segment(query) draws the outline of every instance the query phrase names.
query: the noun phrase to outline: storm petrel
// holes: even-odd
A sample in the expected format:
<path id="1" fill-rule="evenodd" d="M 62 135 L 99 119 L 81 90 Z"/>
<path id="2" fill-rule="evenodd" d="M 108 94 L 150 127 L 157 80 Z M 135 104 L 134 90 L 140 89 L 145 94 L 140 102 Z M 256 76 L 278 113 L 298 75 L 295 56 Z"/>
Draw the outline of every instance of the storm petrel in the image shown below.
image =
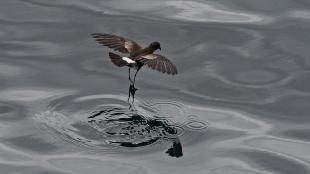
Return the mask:
<path id="1" fill-rule="evenodd" d="M 90 35 L 94 38 L 101 44 L 108 47 L 120 52 L 129 55 L 127 56 L 121 56 L 115 53 L 109 52 L 109 56 L 111 60 L 116 66 L 121 67 L 125 66 L 129 67 L 129 80 L 134 84 L 136 76 L 141 67 L 145 65 L 153 69 L 160 71 L 160 72 L 174 75 L 177 74 L 177 69 L 175 65 L 169 60 L 165 57 L 161 55 L 157 54 L 152 54 L 158 49 L 162 50 L 159 42 L 153 42 L 149 45 L 147 47 L 143 48 L 133 40 L 110 34 L 96 33 Z M 134 81 L 131 80 L 130 71 L 131 67 L 137 70 L 134 76 Z"/>

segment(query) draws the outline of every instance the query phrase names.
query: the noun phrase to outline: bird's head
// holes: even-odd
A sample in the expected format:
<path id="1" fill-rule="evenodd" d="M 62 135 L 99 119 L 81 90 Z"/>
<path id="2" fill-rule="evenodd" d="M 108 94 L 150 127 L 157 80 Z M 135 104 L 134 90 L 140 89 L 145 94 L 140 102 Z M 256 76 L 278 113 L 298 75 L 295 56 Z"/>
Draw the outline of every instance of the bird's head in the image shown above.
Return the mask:
<path id="1" fill-rule="evenodd" d="M 157 49 L 161 50 L 161 47 L 159 42 L 152 42 L 149 47 L 153 49 L 153 50 L 157 50 Z"/>

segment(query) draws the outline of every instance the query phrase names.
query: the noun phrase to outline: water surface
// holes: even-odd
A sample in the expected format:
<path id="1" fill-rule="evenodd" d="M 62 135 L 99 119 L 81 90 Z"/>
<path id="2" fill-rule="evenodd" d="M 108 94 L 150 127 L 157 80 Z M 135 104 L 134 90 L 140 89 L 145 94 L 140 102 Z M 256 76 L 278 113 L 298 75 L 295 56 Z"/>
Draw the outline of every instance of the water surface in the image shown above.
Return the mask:
<path id="1" fill-rule="evenodd" d="M 179 173 L 210 174 L 272 174 L 301 174 L 310 173 L 310 128 L 309 106 L 310 102 L 310 41 L 310 24 L 309 1 L 276 0 L 244 1 L 237 0 L 203 1 L 194 0 L 190 1 L 164 0 L 155 1 L 135 0 L 94 1 L 90 0 L 2 0 L 0 7 L 0 173 L 51 174 L 100 174 L 104 173 L 153 174 Z M 117 69 L 108 58 L 108 50 L 95 42 L 89 35 L 96 32 L 110 33 L 133 39 L 142 45 L 146 45 L 152 41 L 161 41 L 162 53 L 177 65 L 179 74 L 175 76 L 168 76 L 143 67 L 137 78 L 135 101 L 131 106 L 127 101 L 129 83 L 126 69 Z"/>

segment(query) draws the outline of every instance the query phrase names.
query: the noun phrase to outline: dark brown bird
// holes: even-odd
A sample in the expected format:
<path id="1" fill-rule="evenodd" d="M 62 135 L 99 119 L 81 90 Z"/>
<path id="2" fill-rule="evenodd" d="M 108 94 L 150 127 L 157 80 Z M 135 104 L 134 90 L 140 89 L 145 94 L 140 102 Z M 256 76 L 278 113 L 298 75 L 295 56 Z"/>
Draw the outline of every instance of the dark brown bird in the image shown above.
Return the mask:
<path id="1" fill-rule="evenodd" d="M 129 67 L 129 80 L 132 82 L 130 75 L 130 69 L 133 68 L 137 69 L 134 78 L 135 83 L 135 78 L 138 72 L 142 66 L 146 65 L 151 68 L 160 71 L 160 72 L 174 75 L 177 74 L 177 70 L 176 66 L 163 56 L 158 54 L 152 54 L 158 49 L 162 50 L 159 42 L 153 42 L 148 46 L 143 49 L 140 45 L 133 41 L 116 35 L 97 33 L 91 34 L 99 43 L 122 53 L 128 54 L 128 57 L 123 57 L 114 53 L 109 52 L 109 56 L 111 60 L 115 65 L 120 67 L 127 66 Z"/>

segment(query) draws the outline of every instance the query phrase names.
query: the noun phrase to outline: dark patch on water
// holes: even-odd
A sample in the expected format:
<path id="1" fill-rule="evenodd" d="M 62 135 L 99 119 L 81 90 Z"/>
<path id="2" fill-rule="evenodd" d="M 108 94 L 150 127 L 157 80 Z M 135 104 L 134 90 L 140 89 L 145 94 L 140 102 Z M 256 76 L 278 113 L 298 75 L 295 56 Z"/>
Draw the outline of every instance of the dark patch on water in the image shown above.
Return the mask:
<path id="1" fill-rule="evenodd" d="M 166 153 L 173 157 L 180 157 L 183 155 L 181 143 L 177 135 L 180 134 L 179 130 L 174 127 L 174 126 L 169 124 L 167 120 L 152 118 L 148 118 L 138 114 L 126 115 L 122 113 L 120 109 L 116 108 L 107 109 L 95 112 L 94 114 L 88 117 L 88 122 L 91 124 L 96 124 L 96 126 L 107 127 L 102 133 L 109 135 L 111 139 L 116 139 L 108 143 L 115 145 L 116 144 L 123 147 L 128 147 L 132 148 L 148 146 L 153 144 L 159 141 L 168 141 L 173 143 Z M 101 114 L 105 114 L 105 117 L 100 117 Z"/>

